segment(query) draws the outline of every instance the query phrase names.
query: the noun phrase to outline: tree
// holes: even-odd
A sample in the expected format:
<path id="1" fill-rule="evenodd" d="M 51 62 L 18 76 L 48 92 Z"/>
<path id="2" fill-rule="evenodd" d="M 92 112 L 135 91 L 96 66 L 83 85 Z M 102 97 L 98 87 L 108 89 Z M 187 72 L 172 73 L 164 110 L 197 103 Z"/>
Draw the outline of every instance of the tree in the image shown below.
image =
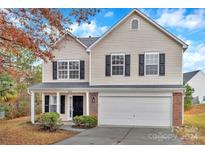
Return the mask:
<path id="1" fill-rule="evenodd" d="M 31 53 L 36 57 L 45 60 L 43 61 L 51 60 L 53 57 L 49 51 L 55 48 L 55 42 L 61 37 L 65 35 L 70 28 L 71 23 L 71 18 L 74 18 L 79 25 L 82 22 L 89 22 L 89 17 L 94 15 L 100 10 L 96 9 L 71 9 L 70 13 L 66 16 L 61 13 L 60 9 L 52 9 L 48 8 L 44 9 L 36 8 L 30 9 L 21 9 L 0 9 L 0 47 L 1 45 L 0 52 L 0 74 L 6 72 L 9 74 L 14 75 L 18 74 L 22 71 L 16 67 L 16 63 L 14 62 L 17 56 L 23 56 L 19 49 L 27 50 Z"/>
<path id="2" fill-rule="evenodd" d="M 1 74 L 0 77 L 0 104 L 5 103 L 12 100 L 13 99 L 17 98 L 17 94 L 15 88 L 13 88 L 14 84 L 13 80 L 12 79 L 9 75 L 5 74 Z"/>
<path id="3" fill-rule="evenodd" d="M 185 91 L 184 104 L 184 108 L 185 110 L 189 110 L 192 106 L 192 95 L 194 91 L 194 90 L 190 85 L 186 84 L 185 87 Z"/>

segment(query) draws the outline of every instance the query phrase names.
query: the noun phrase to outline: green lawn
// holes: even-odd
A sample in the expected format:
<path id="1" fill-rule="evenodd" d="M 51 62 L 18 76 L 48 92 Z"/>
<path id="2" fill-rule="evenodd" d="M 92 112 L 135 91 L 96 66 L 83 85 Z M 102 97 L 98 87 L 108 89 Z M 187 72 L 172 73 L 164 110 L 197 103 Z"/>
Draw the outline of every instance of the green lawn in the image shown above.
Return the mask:
<path id="1" fill-rule="evenodd" d="M 186 114 L 185 117 L 185 125 L 189 125 L 190 127 L 190 125 L 195 126 L 201 129 L 205 129 L 205 113 L 200 113 L 202 114 Z"/>

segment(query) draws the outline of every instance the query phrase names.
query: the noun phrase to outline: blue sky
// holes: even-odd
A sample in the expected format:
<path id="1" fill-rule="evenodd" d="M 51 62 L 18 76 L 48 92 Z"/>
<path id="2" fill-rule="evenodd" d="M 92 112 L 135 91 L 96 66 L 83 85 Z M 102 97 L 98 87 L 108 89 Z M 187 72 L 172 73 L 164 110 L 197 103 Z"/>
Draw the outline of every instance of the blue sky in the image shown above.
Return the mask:
<path id="1" fill-rule="evenodd" d="M 205 9 L 139 9 L 152 19 L 164 27 L 169 31 L 186 42 L 189 46 L 188 50 L 184 53 L 183 68 L 184 72 L 190 71 L 198 69 L 203 69 L 205 72 Z M 131 9 L 121 9 L 118 8 L 114 9 L 100 9 L 100 13 L 95 16 L 90 18 L 91 24 L 83 23 L 79 26 L 74 22 L 71 26 L 72 31 L 75 35 L 79 37 L 96 36 L 100 36 L 105 32 L 113 25 L 131 11 Z M 70 9 L 63 9 L 61 10 L 66 16 Z"/>

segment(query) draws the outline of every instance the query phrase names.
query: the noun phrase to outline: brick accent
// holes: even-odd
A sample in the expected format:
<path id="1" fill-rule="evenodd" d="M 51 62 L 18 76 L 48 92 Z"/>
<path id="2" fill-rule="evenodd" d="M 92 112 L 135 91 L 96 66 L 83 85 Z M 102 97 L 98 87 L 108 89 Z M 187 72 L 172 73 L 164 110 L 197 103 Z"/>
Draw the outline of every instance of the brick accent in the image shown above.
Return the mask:
<path id="1" fill-rule="evenodd" d="M 91 115 L 98 116 L 98 93 L 96 92 L 91 92 L 93 93 L 89 93 L 89 114 Z"/>
<path id="2" fill-rule="evenodd" d="M 180 92 L 174 92 L 173 95 L 173 126 L 182 126 L 182 100 L 183 96 L 182 98 L 182 93 Z"/>

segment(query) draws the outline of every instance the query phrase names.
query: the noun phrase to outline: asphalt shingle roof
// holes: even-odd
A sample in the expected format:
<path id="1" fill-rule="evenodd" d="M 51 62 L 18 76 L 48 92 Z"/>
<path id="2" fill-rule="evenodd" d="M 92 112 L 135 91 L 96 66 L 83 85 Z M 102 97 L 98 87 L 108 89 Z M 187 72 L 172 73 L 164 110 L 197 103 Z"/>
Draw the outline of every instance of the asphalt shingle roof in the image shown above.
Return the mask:
<path id="1" fill-rule="evenodd" d="M 72 89 L 79 88 L 83 89 L 102 88 L 183 88 L 183 85 L 100 85 L 90 86 L 88 82 L 64 82 L 66 83 L 61 82 L 59 83 L 40 83 L 29 87 L 30 90 L 39 90 L 54 89 Z"/>
<path id="2" fill-rule="evenodd" d="M 88 47 L 94 43 L 99 37 L 82 37 L 78 38 L 80 41 L 81 42 L 86 46 Z"/>
<path id="3" fill-rule="evenodd" d="M 186 83 L 194 76 L 201 70 L 195 70 L 197 71 L 188 72 L 183 74 L 183 82 Z"/>

